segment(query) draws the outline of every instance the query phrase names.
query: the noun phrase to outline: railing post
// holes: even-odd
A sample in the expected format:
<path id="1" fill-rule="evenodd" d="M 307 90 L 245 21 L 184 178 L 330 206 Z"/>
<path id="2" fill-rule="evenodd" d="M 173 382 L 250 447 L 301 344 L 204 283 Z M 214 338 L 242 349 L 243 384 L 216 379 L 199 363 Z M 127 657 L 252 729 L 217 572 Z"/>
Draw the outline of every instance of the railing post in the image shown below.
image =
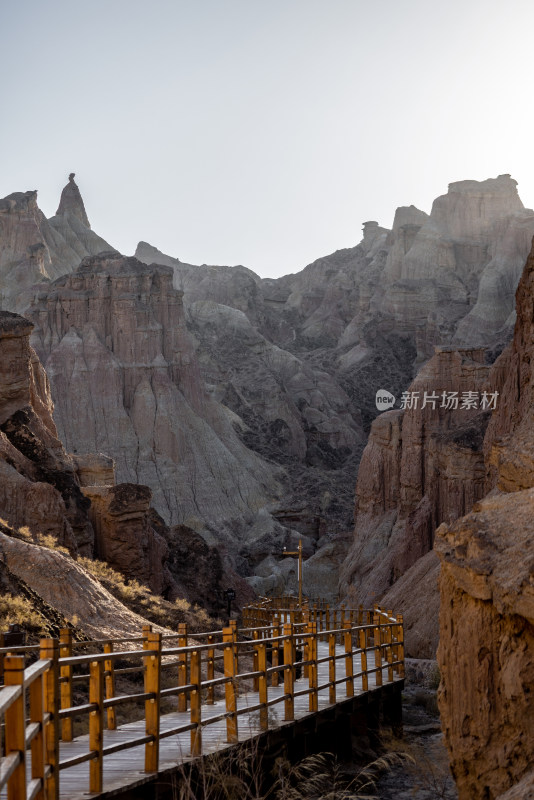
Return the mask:
<path id="1" fill-rule="evenodd" d="M 379 613 L 375 612 L 374 617 L 374 636 L 375 668 L 375 686 L 382 686 L 382 654 L 381 643 L 382 630 L 380 622 L 382 621 Z"/>
<path id="2" fill-rule="evenodd" d="M 285 623 L 283 628 L 284 642 L 284 694 L 286 695 L 284 703 L 285 713 L 285 720 L 289 721 L 294 719 L 294 678 L 293 655 L 293 627 L 291 623 Z"/>
<path id="3" fill-rule="evenodd" d="M 44 698 L 44 676 L 42 674 L 32 682 L 29 689 L 30 702 L 29 711 L 30 722 L 35 723 L 40 723 L 40 729 L 31 743 L 31 775 L 32 779 L 40 780 L 42 786 L 35 796 L 35 800 L 45 800 L 45 769 L 44 724 L 43 720 L 44 710 L 43 702 Z"/>
<path id="4" fill-rule="evenodd" d="M 104 676 L 105 696 L 106 700 L 112 699 L 115 695 L 115 685 L 114 662 L 113 658 L 104 660 Z M 108 730 L 116 730 L 116 714 L 114 706 L 107 707 L 107 726 Z M 109 641 L 104 643 L 104 653 L 109 654 L 113 653 L 113 643 Z"/>
<path id="5" fill-rule="evenodd" d="M 145 673 L 145 692 L 155 694 L 154 698 L 145 700 L 145 721 L 146 735 L 154 737 L 152 741 L 145 743 L 145 772 L 157 772 L 159 763 L 160 692 L 161 682 L 161 633 L 149 633 L 147 639 L 147 650 L 154 650 L 157 654 L 144 657 Z"/>
<path id="6" fill-rule="evenodd" d="M 279 666 L 279 642 L 277 641 L 272 643 L 271 658 L 272 666 Z M 279 614 L 275 614 L 273 618 L 273 638 L 276 638 L 280 636 L 280 619 Z M 279 672 L 272 672 L 272 686 L 279 686 Z"/>
<path id="7" fill-rule="evenodd" d="M 50 767 L 50 773 L 46 780 L 45 795 L 48 800 L 59 800 L 59 733 L 58 714 L 59 706 L 58 643 L 57 639 L 48 638 L 40 640 L 40 659 L 45 660 L 50 659 L 52 663 L 44 676 L 44 713 L 51 715 L 45 726 L 44 736 L 45 740 L 45 766 Z"/>
<path id="8" fill-rule="evenodd" d="M 398 658 L 401 662 L 398 673 L 401 678 L 405 678 L 404 645 L 404 635 L 403 614 L 397 615 L 398 631 Z"/>
<path id="9" fill-rule="evenodd" d="M 368 692 L 367 654 L 366 650 L 367 644 L 367 633 L 366 628 L 359 628 L 359 644 L 361 651 L 360 655 L 362 678 L 362 692 Z"/>
<path id="10" fill-rule="evenodd" d="M 15 753 L 20 753 L 20 761 L 9 779 L 7 795 L 8 800 L 26 800 L 25 738 L 25 703 L 24 680 L 24 656 L 6 656 L 4 663 L 4 680 L 5 686 L 21 686 L 21 695 L 5 710 L 5 756 Z"/>
<path id="11" fill-rule="evenodd" d="M 392 623 L 388 621 L 386 629 L 387 645 L 386 654 L 388 665 L 388 682 L 393 682 L 394 678 L 393 669 L 393 646 Z"/>
<path id="12" fill-rule="evenodd" d="M 90 761 L 89 774 L 90 779 L 89 792 L 94 793 L 102 793 L 103 783 L 103 666 L 102 661 L 91 661 L 89 667 L 89 702 L 97 705 L 97 709 L 90 712 L 89 717 L 89 750 L 98 754 Z"/>
<path id="13" fill-rule="evenodd" d="M 329 633 L 329 704 L 336 704 L 336 662 L 335 658 L 336 654 L 336 633 Z"/>
<path id="14" fill-rule="evenodd" d="M 148 635 L 152 632 L 152 625 L 150 624 L 144 624 L 142 627 L 143 649 L 148 649 L 147 643 L 148 639 Z"/>
<path id="15" fill-rule="evenodd" d="M 308 639 L 308 646 L 309 660 L 312 662 L 309 667 L 308 678 L 309 676 L 309 711 L 313 712 L 318 710 L 318 664 L 317 666 L 318 651 L 317 642 L 318 636 L 316 623 L 311 623 L 310 628 L 310 633 Z"/>
<path id="16" fill-rule="evenodd" d="M 230 627 L 232 631 L 233 648 L 234 666 L 234 675 L 238 675 L 239 671 L 238 643 L 238 635 L 237 620 L 230 620 Z"/>
<path id="17" fill-rule="evenodd" d="M 207 681 L 215 679 L 215 663 L 214 659 L 215 657 L 214 648 L 211 646 L 208 650 L 207 659 Z M 207 690 L 207 697 L 206 702 L 209 706 L 214 704 L 214 686 L 209 686 Z M 214 637 L 211 633 L 208 637 L 208 645 L 214 645 Z"/>
<path id="18" fill-rule="evenodd" d="M 253 671 L 258 671 L 258 649 L 256 644 L 254 644 L 253 649 Z M 259 689 L 259 678 L 254 676 L 253 681 L 253 691 L 258 693 Z M 254 642 L 257 642 L 259 635 L 258 631 L 256 628 L 253 632 L 253 636 Z"/>
<path id="19" fill-rule="evenodd" d="M 191 724 L 196 725 L 191 731 L 191 756 L 200 756 L 202 752 L 201 706 L 201 651 L 193 651 L 191 655 L 190 668 L 190 679 L 191 683 L 194 687 L 191 691 Z"/>
<path id="20" fill-rule="evenodd" d="M 354 697 L 354 669 L 353 658 L 352 635 L 352 627 L 350 622 L 348 619 L 344 624 L 345 631 L 344 635 L 345 657 L 346 690 L 346 697 Z"/>
<path id="21" fill-rule="evenodd" d="M 309 638 L 311 630 L 311 624 L 310 619 L 308 614 L 305 620 L 305 626 L 303 634 L 304 636 L 303 643 L 304 641 L 303 650 L 303 661 L 306 662 L 310 660 L 310 653 Z M 309 665 L 304 664 L 303 669 L 303 679 L 309 679 Z"/>
<path id="22" fill-rule="evenodd" d="M 4 681 L 3 679 L 4 671 L 4 662 L 5 656 L 4 652 L 0 652 L 0 681 L 3 685 Z M 0 631 L 0 648 L 4 648 L 5 644 L 5 640 L 4 633 Z"/>
<path id="23" fill-rule="evenodd" d="M 187 685 L 187 653 L 183 653 L 178 656 L 178 687 Z M 179 623 L 178 628 L 178 647 L 187 647 L 187 623 Z M 187 712 L 187 694 L 184 692 L 178 694 L 178 712 Z"/>
<path id="24" fill-rule="evenodd" d="M 268 686 L 266 670 L 267 669 L 266 648 L 265 642 L 258 645 L 258 669 L 261 673 L 259 679 L 259 703 L 261 704 L 260 713 L 260 727 L 262 731 L 268 730 L 268 708 L 267 704 L 268 700 Z"/>
<path id="25" fill-rule="evenodd" d="M 227 679 L 225 683 L 225 696 L 227 716 L 226 723 L 227 737 L 226 742 L 235 744 L 238 740 L 237 709 L 235 679 L 235 660 L 233 651 L 234 643 L 234 636 L 232 627 L 223 628 L 224 658 L 224 674 Z"/>
<path id="26" fill-rule="evenodd" d="M 72 666 L 60 666 L 60 705 L 60 709 L 66 709 L 72 707 Z M 68 658 L 72 656 L 72 631 L 68 628 L 60 628 L 59 649 L 59 654 L 60 658 Z M 71 717 L 61 720 L 61 737 L 62 741 L 69 742 L 73 740 L 73 722 Z"/>

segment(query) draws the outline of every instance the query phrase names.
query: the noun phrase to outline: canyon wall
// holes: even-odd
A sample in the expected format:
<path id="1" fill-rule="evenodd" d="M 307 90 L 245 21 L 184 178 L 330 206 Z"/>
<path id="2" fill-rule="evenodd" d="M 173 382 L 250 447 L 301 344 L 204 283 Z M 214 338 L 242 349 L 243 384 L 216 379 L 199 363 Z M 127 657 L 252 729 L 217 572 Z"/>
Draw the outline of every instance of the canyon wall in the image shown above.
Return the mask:
<path id="1" fill-rule="evenodd" d="M 165 521 L 199 531 L 209 545 L 226 546 L 231 563 L 243 574 L 254 575 L 254 587 L 263 593 L 292 580 L 293 564 L 279 562 L 280 549 L 303 536 L 313 586 L 323 580 L 328 552 L 341 564 L 348 546 L 346 534 L 353 526 L 353 487 L 368 428 L 376 415 L 375 394 L 382 387 L 399 397 L 412 381 L 414 368 L 440 347 L 456 343 L 472 348 L 474 333 L 482 329 L 493 358 L 511 331 L 513 292 L 534 226 L 534 214 L 523 207 L 511 177 L 453 183 L 428 214 L 412 206 L 398 208 L 391 231 L 372 221 L 365 222 L 361 243 L 321 258 L 294 275 L 264 280 L 245 267 L 191 266 L 140 241 L 136 256 L 150 268 L 142 280 L 111 275 L 89 278 L 91 255 L 112 249 L 91 231 L 81 195 L 71 174 L 54 217 L 46 221 L 32 198 L 19 198 L 29 209 L 16 211 L 17 196 L 7 197 L 0 226 L 0 259 L 4 257 L 8 304 L 32 300 L 26 313 L 37 325 L 33 341 L 49 372 L 59 436 L 71 452 L 103 451 L 115 459 L 119 481 L 150 486 L 153 505 Z M 454 462 L 459 465 L 454 481 L 428 494 L 426 487 L 407 487 L 420 479 L 420 467 L 404 466 L 405 495 L 398 521 L 386 520 L 381 536 L 389 538 L 406 523 L 416 528 L 412 554 L 401 545 L 400 565 L 377 583 L 386 587 L 430 545 L 428 528 L 465 510 L 471 496 L 460 497 L 465 474 L 479 462 L 477 447 L 441 440 L 449 427 L 439 422 L 439 435 L 424 438 L 434 450 L 432 472 Z M 29 271 L 27 249 L 38 240 L 42 243 L 43 268 Z M 16 268 L 38 286 L 19 294 L 12 289 Z M 335 580 L 328 581 L 328 592 L 337 595 Z M 184 300 L 172 294 L 169 276 Z M 80 258 L 90 255 L 89 261 L 79 270 Z"/>
<path id="2" fill-rule="evenodd" d="M 486 488 L 490 492 L 465 518 L 437 530 L 435 547 L 441 559 L 441 594 L 439 663 L 442 675 L 440 706 L 446 740 L 461 800 L 500 797 L 529 797 L 534 777 L 534 699 L 531 692 L 534 681 L 534 442 L 532 436 L 534 420 L 534 251 L 530 254 L 517 290 L 517 318 L 513 341 L 492 367 L 493 380 L 501 386 L 500 401 L 487 428 L 484 444 L 487 465 Z"/>
<path id="3" fill-rule="evenodd" d="M 482 392 L 488 389 L 489 367 L 485 364 L 483 349 L 460 349 L 437 347 L 434 355 L 420 371 L 408 390 L 405 409 L 383 412 L 372 424 L 369 440 L 362 457 L 356 489 L 355 528 L 354 540 L 342 568 L 341 591 L 367 607 L 380 600 L 393 584 L 400 583 L 395 596 L 387 595 L 383 602 L 396 601 L 396 608 L 409 616 L 421 598 L 413 589 L 404 593 L 401 586 L 411 579 L 408 570 L 432 549 L 436 527 L 442 522 L 454 520 L 466 513 L 485 492 L 485 472 L 482 445 L 490 411 L 483 408 Z M 407 651 L 413 655 L 432 657 L 438 644 L 437 615 L 432 630 L 414 640 L 407 628 Z M 431 573 L 425 582 L 427 601 L 437 600 L 437 566 L 435 560 L 427 563 Z M 470 408 L 467 398 L 470 392 L 476 400 Z"/>
<path id="4" fill-rule="evenodd" d="M 203 601 L 208 608 L 218 610 L 223 603 L 221 582 L 223 577 L 219 553 L 204 543 L 195 532 L 184 527 L 168 528 L 151 506 L 152 492 L 148 486 L 115 483 L 115 469 L 112 459 L 101 454 L 68 454 L 59 440 L 52 415 L 53 407 L 46 373 L 29 342 L 33 325 L 26 319 L 10 312 L 0 311 L 0 515 L 6 536 L 11 529 L 16 536 L 36 545 L 46 543 L 65 548 L 74 557 L 85 556 L 105 561 L 127 578 L 139 581 L 155 592 L 171 598 L 185 597 L 192 602 Z M 177 563 L 169 549 L 183 550 L 186 542 L 191 552 L 184 552 Z M 245 596 L 249 588 L 234 575 L 234 582 L 240 594 Z M 203 576 L 202 587 L 188 579 L 190 573 Z M 22 545 L 13 543 L 12 552 L 18 552 Z"/>
<path id="5" fill-rule="evenodd" d="M 185 525 L 203 533 L 208 542 L 235 547 L 247 525 L 253 526 L 258 510 L 275 500 L 280 490 L 275 469 L 246 448 L 234 430 L 235 417 L 209 394 L 201 380 L 183 315 L 181 293 L 172 288 L 172 271 L 164 266 L 148 267 L 135 259 L 107 253 L 85 259 L 76 271 L 55 281 L 47 290 L 37 293 L 28 314 L 35 325 L 33 341 L 55 389 L 55 418 L 62 439 L 70 450 L 81 452 L 104 452 L 114 459 L 117 478 L 121 483 L 150 485 L 154 506 L 167 523 Z"/>

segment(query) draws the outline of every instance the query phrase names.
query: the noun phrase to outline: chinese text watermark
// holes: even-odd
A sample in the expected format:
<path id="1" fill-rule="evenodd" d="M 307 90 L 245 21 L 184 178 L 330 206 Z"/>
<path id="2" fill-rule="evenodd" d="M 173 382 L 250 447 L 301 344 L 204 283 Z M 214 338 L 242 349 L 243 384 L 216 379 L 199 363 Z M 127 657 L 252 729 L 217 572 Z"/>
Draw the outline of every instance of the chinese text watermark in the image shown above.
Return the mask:
<path id="1" fill-rule="evenodd" d="M 467 409 L 495 410 L 499 392 L 487 392 L 467 391 L 461 392 L 449 391 L 431 392 L 407 391 L 402 393 L 400 401 L 400 408 L 405 410 L 430 407 L 434 410 L 440 408 L 448 410 Z"/>

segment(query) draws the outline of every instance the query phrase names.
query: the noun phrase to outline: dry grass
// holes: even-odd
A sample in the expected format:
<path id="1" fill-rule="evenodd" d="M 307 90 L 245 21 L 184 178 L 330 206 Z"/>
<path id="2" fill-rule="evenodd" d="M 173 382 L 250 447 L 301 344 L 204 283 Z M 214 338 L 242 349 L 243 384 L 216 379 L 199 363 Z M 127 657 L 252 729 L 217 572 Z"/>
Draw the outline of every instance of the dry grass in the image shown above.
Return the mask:
<path id="1" fill-rule="evenodd" d="M 134 579 L 127 579 L 120 573 L 105 562 L 80 557 L 77 562 L 99 581 L 108 591 L 125 605 L 146 619 L 156 624 L 176 630 L 179 624 L 185 622 L 191 632 L 203 632 L 217 627 L 216 623 L 205 610 L 197 605 L 193 606 L 185 599 L 179 598 L 173 602 L 169 601 L 151 592 L 149 588 L 143 585 Z"/>
<path id="2" fill-rule="evenodd" d="M 257 742 L 247 747 L 238 747 L 229 752 L 216 754 L 212 758 L 200 761 L 196 772 L 185 766 L 173 784 L 173 797 L 177 800 L 378 800 L 377 789 L 377 780 L 383 772 L 411 760 L 407 755 L 391 753 L 381 757 L 354 774 L 350 774 L 332 753 L 324 753 L 310 756 L 293 765 L 284 758 L 277 758 L 271 776 L 266 776 L 263 772 L 261 757 Z"/>
<path id="3" fill-rule="evenodd" d="M 171 602 L 151 592 L 149 588 L 134 579 L 128 579 L 105 562 L 84 557 L 78 557 L 77 562 L 123 604 L 150 622 L 175 630 L 180 623 L 187 622 L 190 632 L 201 632 L 222 627 L 219 620 L 213 620 L 205 610 L 197 605 L 192 606 L 184 597 Z M 30 543 L 60 552 L 66 557 L 72 559 L 68 549 L 60 545 L 56 537 L 39 532 L 32 532 L 28 526 L 12 528 L 6 520 L 0 518 L 0 527 L 4 527 L 6 534 Z M 46 632 L 41 616 L 33 610 L 28 601 L 25 610 L 13 608 L 9 622 L 20 622 L 28 632 Z M 83 630 L 83 620 L 74 617 L 69 621 L 75 626 L 79 625 Z"/>
<path id="4" fill-rule="evenodd" d="M 11 594 L 4 594 L 0 596 L 0 628 L 5 631 L 10 624 L 18 624 L 28 633 L 39 636 L 48 636 L 46 620 L 34 608 L 29 600 L 24 597 Z"/>

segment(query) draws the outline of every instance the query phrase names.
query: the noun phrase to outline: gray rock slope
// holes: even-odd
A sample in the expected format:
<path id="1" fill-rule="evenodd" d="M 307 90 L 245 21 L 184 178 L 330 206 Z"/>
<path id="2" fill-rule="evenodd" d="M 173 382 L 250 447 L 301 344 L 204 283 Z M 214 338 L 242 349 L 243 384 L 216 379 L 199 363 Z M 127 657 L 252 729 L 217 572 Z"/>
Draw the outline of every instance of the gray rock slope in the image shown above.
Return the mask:
<path id="1" fill-rule="evenodd" d="M 186 264 L 140 241 L 134 259 L 114 261 L 108 245 L 91 231 L 81 196 L 71 175 L 55 217 L 47 221 L 37 207 L 35 193 L 15 194 L 0 202 L 0 281 L 5 305 L 15 309 L 32 299 L 29 313 L 36 325 L 35 344 L 49 371 L 59 430 L 69 450 L 106 451 L 116 459 L 118 480 L 146 482 L 153 490 L 156 507 L 169 522 L 184 522 L 224 545 L 241 572 L 255 575 L 253 583 L 259 591 L 276 590 L 295 572 L 292 559 L 279 561 L 280 547 L 302 533 L 315 580 L 331 595 L 337 590 L 337 566 L 343 558 L 342 534 L 351 529 L 357 469 L 370 424 L 376 415 L 375 393 L 384 387 L 398 398 L 437 344 L 487 344 L 496 355 L 510 334 L 513 317 L 513 293 L 534 232 L 534 212 L 524 209 L 511 176 L 503 175 L 495 179 L 454 183 L 433 205 L 430 215 L 411 206 L 398 208 L 391 231 L 366 221 L 360 244 L 322 258 L 297 273 L 278 279 L 261 279 L 248 268 Z M 103 302 L 107 284 L 114 285 L 112 305 Z M 109 252 L 102 261 L 90 259 L 103 250 Z"/>

